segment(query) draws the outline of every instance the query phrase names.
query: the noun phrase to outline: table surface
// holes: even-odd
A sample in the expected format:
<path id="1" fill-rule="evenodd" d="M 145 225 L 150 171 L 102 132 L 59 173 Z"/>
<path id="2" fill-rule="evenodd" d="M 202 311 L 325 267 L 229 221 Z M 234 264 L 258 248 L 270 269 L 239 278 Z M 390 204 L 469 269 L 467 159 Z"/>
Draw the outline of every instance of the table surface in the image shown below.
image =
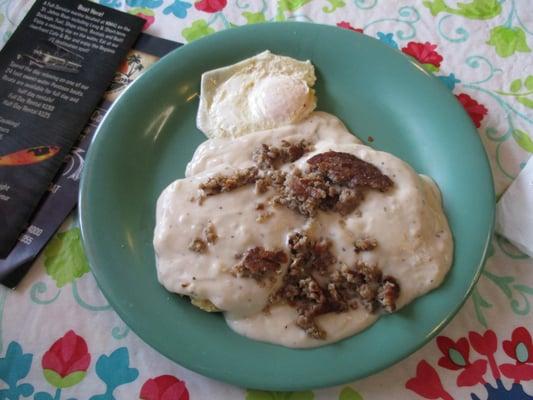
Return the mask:
<path id="1" fill-rule="evenodd" d="M 203 377 L 168 360 L 140 340 L 120 319 L 101 294 L 90 271 L 81 246 L 77 219 L 74 213 L 41 255 L 15 292 L 0 287 L 0 399 L 33 398 L 37 400 L 78 398 L 96 400 L 123 399 L 239 399 L 256 400 L 279 399 L 301 400 L 322 399 L 356 400 L 393 399 L 533 399 L 533 344 L 532 339 L 533 261 L 500 237 L 494 237 L 486 267 L 472 294 L 459 313 L 438 337 L 405 360 L 371 377 L 332 388 L 292 393 L 261 392 L 232 386 Z M 154 35 L 185 43 L 232 26 L 279 20 L 311 21 L 359 31 L 376 38 L 418 60 L 452 90 L 474 121 L 490 158 L 497 194 L 503 193 L 525 164 L 533 151 L 533 14 L 530 0 L 438 0 L 419 1 L 379 0 L 203 0 L 195 2 L 176 0 L 99 0 L 101 4 L 130 12 L 146 19 L 145 31 Z M 0 46 L 4 44 L 31 5 L 31 0 L 0 0 Z"/>

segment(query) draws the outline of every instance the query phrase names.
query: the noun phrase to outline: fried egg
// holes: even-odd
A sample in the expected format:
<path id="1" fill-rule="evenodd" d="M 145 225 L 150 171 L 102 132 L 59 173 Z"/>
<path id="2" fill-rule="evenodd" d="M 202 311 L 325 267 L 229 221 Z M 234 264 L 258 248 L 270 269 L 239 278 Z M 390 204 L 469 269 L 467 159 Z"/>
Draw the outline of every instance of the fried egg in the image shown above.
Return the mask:
<path id="1" fill-rule="evenodd" d="M 298 122 L 306 118 L 316 108 L 316 97 L 313 89 L 316 79 L 313 65 L 308 61 L 301 61 L 288 57 L 273 54 L 269 50 L 229 66 L 209 71 L 202 75 L 200 102 L 197 117 L 197 126 L 208 138 L 235 138 L 256 131 L 275 128 Z"/>

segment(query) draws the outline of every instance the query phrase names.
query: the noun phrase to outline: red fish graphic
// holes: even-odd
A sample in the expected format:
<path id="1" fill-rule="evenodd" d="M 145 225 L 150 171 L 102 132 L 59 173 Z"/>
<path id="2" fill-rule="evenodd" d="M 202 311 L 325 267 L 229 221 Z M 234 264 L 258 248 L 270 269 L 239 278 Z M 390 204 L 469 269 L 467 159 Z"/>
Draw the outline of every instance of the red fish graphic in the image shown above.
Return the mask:
<path id="1" fill-rule="evenodd" d="M 56 146 L 37 146 L 39 147 L 34 147 L 17 151 L 0 157 L 0 166 L 16 166 L 33 164 L 41 162 L 50 158 L 56 155 L 60 151 L 60 147 Z"/>

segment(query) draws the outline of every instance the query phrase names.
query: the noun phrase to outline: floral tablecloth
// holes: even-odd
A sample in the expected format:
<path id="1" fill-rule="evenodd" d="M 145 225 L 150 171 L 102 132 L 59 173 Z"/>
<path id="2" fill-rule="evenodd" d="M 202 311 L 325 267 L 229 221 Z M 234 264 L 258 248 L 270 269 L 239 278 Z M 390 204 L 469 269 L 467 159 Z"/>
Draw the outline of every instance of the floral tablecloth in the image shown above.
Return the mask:
<path id="1" fill-rule="evenodd" d="M 494 237 L 484 272 L 470 297 L 460 312 L 438 337 L 405 360 L 373 376 L 337 387 L 310 391 L 286 393 L 263 392 L 235 387 L 203 377 L 168 360 L 140 340 L 120 319 L 101 294 L 90 271 L 81 246 L 75 215 L 55 237 L 16 290 L 0 289 L 0 399 L 84 399 L 99 400 L 122 399 L 241 399 L 256 400 L 279 399 L 301 400 L 322 399 L 357 400 L 392 399 L 533 399 L 533 314 L 530 303 L 533 298 L 533 261 L 500 237 Z M 472 118 L 489 155 L 498 196 L 512 182 L 533 152 L 533 5 L 531 0 L 323 0 L 203 0 L 194 2 L 177 0 L 99 0 L 101 4 L 130 12 L 146 19 L 145 30 L 154 35 L 186 43 L 218 31 L 246 24 L 285 20 L 308 21 L 335 25 L 371 36 L 419 61 L 452 91 Z M 32 1 L 0 0 L 0 44 L 4 43 L 31 5 Z M 532 206 L 522 212 L 533 212 Z"/>

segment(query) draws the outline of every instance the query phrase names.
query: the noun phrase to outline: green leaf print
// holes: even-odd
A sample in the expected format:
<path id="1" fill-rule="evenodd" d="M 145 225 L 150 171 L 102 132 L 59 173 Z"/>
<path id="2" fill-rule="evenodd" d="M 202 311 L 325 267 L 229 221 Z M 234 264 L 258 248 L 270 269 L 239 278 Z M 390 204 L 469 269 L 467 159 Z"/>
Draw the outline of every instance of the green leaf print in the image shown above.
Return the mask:
<path id="1" fill-rule="evenodd" d="M 516 101 L 517 101 L 527 107 L 533 109 L 533 99 L 528 97 L 529 96 L 533 95 L 533 76 L 530 75 L 525 78 L 523 83 L 521 79 L 516 79 L 512 81 L 509 88 L 510 92 L 500 91 L 495 92 L 503 96 L 510 96 L 515 97 Z M 525 87 L 525 91 L 521 90 Z"/>
<path id="2" fill-rule="evenodd" d="M 500 14 L 501 12 L 501 6 L 499 0 L 474 0 L 470 2 L 461 2 L 457 3 L 457 8 L 452 8 L 443 0 L 437 0 L 429 1 L 427 0 L 422 2 L 430 11 L 433 16 L 435 16 L 441 12 L 445 12 L 465 17 L 471 19 L 481 20 L 490 19 Z"/>
<path id="3" fill-rule="evenodd" d="M 284 13 L 284 12 L 281 7 L 280 3 L 278 3 L 275 19 L 275 21 L 279 22 L 281 21 L 285 21 L 286 19 Z"/>
<path id="4" fill-rule="evenodd" d="M 286 397 L 286 400 L 312 400 L 314 399 L 314 395 L 313 392 L 309 391 L 305 391 L 307 392 L 294 392 L 288 395 L 290 396 Z"/>
<path id="5" fill-rule="evenodd" d="M 82 381 L 86 375 L 86 371 L 80 371 L 74 372 L 64 377 L 62 377 L 56 372 L 50 369 L 44 369 L 43 372 L 45 379 L 53 386 L 57 388 L 67 388 L 75 385 Z"/>
<path id="6" fill-rule="evenodd" d="M 528 315 L 531 309 L 531 306 L 528 295 L 533 295 L 533 288 L 522 284 L 515 283 L 515 277 L 511 276 L 499 276 L 488 271 L 484 270 L 481 274 L 486 277 L 500 289 L 510 302 L 510 305 L 513 312 L 518 315 Z"/>
<path id="7" fill-rule="evenodd" d="M 525 86 L 528 90 L 533 91 L 533 77 L 532 75 L 528 75 L 525 80 L 524 82 Z"/>
<path id="8" fill-rule="evenodd" d="M 522 83 L 520 79 L 515 79 L 517 80 L 512 81 L 510 87 L 511 92 L 515 93 L 519 91 L 521 89 L 522 85 Z"/>
<path id="9" fill-rule="evenodd" d="M 336 9 L 344 7 L 347 4 L 342 0 L 327 0 L 330 4 L 330 6 L 325 6 L 322 8 L 323 12 L 327 13 L 331 13 L 335 11 Z"/>
<path id="10" fill-rule="evenodd" d="M 523 131 L 518 129 L 514 129 L 512 133 L 513 138 L 514 138 L 518 145 L 528 152 L 533 153 L 533 141 L 526 132 Z"/>
<path id="11" fill-rule="evenodd" d="M 74 228 L 67 231 L 58 233 L 51 241 L 46 248 L 44 252 L 44 263 L 47 274 L 55 281 L 57 287 L 60 288 L 89 272 L 89 266 L 81 242 L 81 237 L 79 228 Z"/>
<path id="12" fill-rule="evenodd" d="M 525 106 L 533 109 L 533 100 L 529 99 L 530 98 L 521 97 L 517 97 L 516 100 Z"/>
<path id="13" fill-rule="evenodd" d="M 343 388 L 339 396 L 339 400 L 363 400 L 363 397 L 356 391 L 350 387 L 347 387 Z"/>
<path id="14" fill-rule="evenodd" d="M 265 16 L 263 12 L 254 12 L 256 13 L 250 12 L 243 12 L 242 15 L 246 18 L 247 22 L 247 24 L 252 24 L 265 22 L 266 20 Z"/>
<path id="15" fill-rule="evenodd" d="M 490 32 L 490 38 L 487 44 L 495 46 L 495 49 L 498 55 L 505 58 L 510 56 L 517 52 L 530 52 L 531 50 L 527 44 L 524 31 L 520 27 L 510 28 L 503 26 L 497 26 L 499 27 L 492 28 Z"/>
<path id="16" fill-rule="evenodd" d="M 428 72 L 433 74 L 439 71 L 439 67 L 436 66 L 432 64 L 428 63 L 424 64 L 421 65 L 428 71 Z"/>
<path id="17" fill-rule="evenodd" d="M 312 391 L 296 392 L 273 392 L 254 390 L 247 390 L 245 399 L 248 400 L 314 400 L 314 394 Z"/>
<path id="18" fill-rule="evenodd" d="M 486 328 L 488 327 L 486 319 L 483 312 L 483 308 L 492 308 L 492 304 L 488 302 L 481 296 L 476 288 L 473 289 L 471 297 L 474 304 L 475 313 L 477 318 L 478 322 Z"/>
<path id="19" fill-rule="evenodd" d="M 191 26 L 182 30 L 182 34 L 185 39 L 189 42 L 193 41 L 202 37 L 206 36 L 215 32 L 214 28 L 210 28 L 205 20 L 201 19 L 193 22 Z"/>
<path id="20" fill-rule="evenodd" d="M 155 12 L 151 9 L 150 8 L 146 8 L 136 7 L 138 8 L 133 8 L 128 10 L 128 13 L 134 15 L 142 14 L 146 16 L 155 16 Z"/>
<path id="21" fill-rule="evenodd" d="M 286 11 L 294 11 L 303 6 L 311 1 L 312 0 L 279 0 L 278 5 L 281 10 L 281 11 L 285 12 Z"/>

